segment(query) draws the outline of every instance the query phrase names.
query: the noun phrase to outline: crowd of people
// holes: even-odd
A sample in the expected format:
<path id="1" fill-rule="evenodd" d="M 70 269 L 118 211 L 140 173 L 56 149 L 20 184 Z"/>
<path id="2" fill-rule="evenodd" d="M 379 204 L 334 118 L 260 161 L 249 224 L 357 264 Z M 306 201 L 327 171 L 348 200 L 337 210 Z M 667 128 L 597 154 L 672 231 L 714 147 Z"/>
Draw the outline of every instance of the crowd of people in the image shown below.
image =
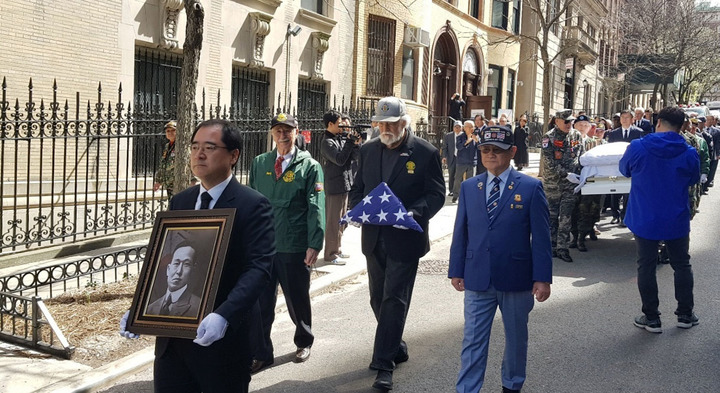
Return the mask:
<path id="1" fill-rule="evenodd" d="M 239 184 L 232 171 L 240 156 L 240 132 L 231 123 L 216 119 L 199 123 L 191 139 L 191 168 L 200 183 L 172 196 L 170 210 L 236 208 L 231 240 L 212 312 L 205 316 L 198 309 L 183 317 L 198 319 L 196 339 L 158 337 L 156 343 L 155 392 L 223 392 L 248 391 L 249 377 L 274 363 L 271 335 L 278 290 L 281 286 L 294 325 L 295 363 L 308 360 L 314 340 L 309 292 L 310 270 L 323 250 L 325 263 L 342 266 L 349 256 L 342 251 L 343 213 L 367 201 L 369 193 L 384 183 L 423 230 L 394 225 L 362 225 L 362 251 L 367 263 L 371 307 L 377 323 L 369 368 L 378 372 L 372 387 L 385 391 L 393 389 L 393 371 L 410 357 L 403 335 L 419 261 L 429 250 L 428 223 L 447 201 L 443 165 L 447 165 L 450 201 L 458 204 L 449 260 L 448 277 L 453 288 L 465 293 L 465 327 L 457 392 L 477 392 L 483 385 L 491 326 L 497 308 L 501 310 L 507 336 L 502 373 L 503 393 L 521 392 L 526 372 L 529 314 L 535 302 L 550 298 L 553 257 L 572 263 L 570 250 L 587 251 L 586 239 L 597 240 L 596 226 L 603 211 L 611 209 L 614 224 L 629 228 L 635 235 L 638 252 L 638 284 L 644 312 L 633 324 L 654 333 L 661 332 L 654 267 L 663 251 L 676 273 L 678 327 L 689 328 L 699 323 L 692 302 L 693 281 L 688 252 L 689 219 L 697 212 L 701 196 L 712 186 L 720 152 L 720 131 L 714 117 L 688 117 L 679 108 L 665 108 L 656 116 L 642 108 L 618 113 L 609 120 L 567 110 L 557 111 L 541 143 L 540 179 L 521 173 L 529 165 L 527 116 L 520 117 L 514 131 L 505 115 L 496 120 L 477 115 L 472 120 L 454 121 L 439 149 L 412 133 L 405 101 L 390 96 L 379 100 L 368 136 L 351 127 L 351 119 L 333 110 L 322 117 L 326 129 L 317 161 L 298 145 L 298 121 L 284 112 L 272 118 L 270 132 L 275 148 L 254 158 L 247 187 Z M 630 144 L 618 166 L 622 174 L 634 180 L 629 194 L 604 196 L 578 194 L 577 179 L 582 155 L 598 146 L 618 141 Z M 168 291 L 143 312 L 150 318 L 171 315 L 180 307 L 174 303 L 186 288 L 178 277 L 191 275 L 194 257 L 176 252 L 167 268 Z M 664 176 L 673 192 L 656 192 L 656 182 Z M 128 312 L 121 321 L 121 335 L 136 337 L 128 328 Z M 676 169 L 671 176 L 652 167 Z M 674 208 L 647 209 L 670 203 Z"/>

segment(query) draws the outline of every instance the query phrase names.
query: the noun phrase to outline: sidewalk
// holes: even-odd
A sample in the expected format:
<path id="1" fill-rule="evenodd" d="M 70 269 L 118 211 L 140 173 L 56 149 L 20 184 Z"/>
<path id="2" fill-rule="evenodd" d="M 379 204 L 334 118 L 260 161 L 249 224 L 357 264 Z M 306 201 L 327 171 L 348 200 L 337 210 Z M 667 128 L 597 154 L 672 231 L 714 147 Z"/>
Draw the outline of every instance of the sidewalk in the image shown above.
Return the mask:
<path id="1" fill-rule="evenodd" d="M 99 390 L 126 375 L 151 367 L 153 359 L 153 348 L 148 348 L 96 369 L 71 361 L 59 360 L 48 355 L 0 342 L 0 391 L 16 393 L 51 393 L 90 392 Z M 345 232 L 343 238 L 343 252 L 350 255 L 345 266 L 329 265 L 321 258 L 316 265 L 319 277 L 313 273 L 310 291 L 312 297 L 331 290 L 344 281 L 354 278 L 366 272 L 366 263 L 361 251 L 361 229 L 350 226 Z M 457 207 L 450 202 L 451 198 L 447 196 L 445 206 L 430 220 L 429 233 L 431 244 L 452 234 Z M 537 175 L 539 154 L 530 152 L 530 166 L 522 172 L 531 175 Z M 281 295 L 278 299 L 277 311 L 285 310 L 285 299 Z"/>

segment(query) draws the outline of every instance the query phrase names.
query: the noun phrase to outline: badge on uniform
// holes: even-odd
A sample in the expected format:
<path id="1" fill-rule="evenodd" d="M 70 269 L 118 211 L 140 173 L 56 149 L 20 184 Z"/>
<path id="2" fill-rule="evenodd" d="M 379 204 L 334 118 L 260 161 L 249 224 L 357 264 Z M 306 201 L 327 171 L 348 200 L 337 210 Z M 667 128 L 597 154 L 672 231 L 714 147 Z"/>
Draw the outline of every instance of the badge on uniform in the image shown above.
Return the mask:
<path id="1" fill-rule="evenodd" d="M 561 151 L 555 151 L 554 154 L 554 158 L 557 160 L 559 160 L 563 158 L 563 152 Z"/>
<path id="2" fill-rule="evenodd" d="M 315 185 L 315 190 L 316 192 L 320 192 L 324 190 L 324 184 L 320 182 L 316 182 Z"/>
<path id="3" fill-rule="evenodd" d="M 406 168 L 408 172 L 408 174 L 414 174 L 415 172 L 416 164 L 412 161 L 408 161 L 406 164 Z"/>
<path id="4" fill-rule="evenodd" d="M 542 142 L 542 146 L 543 148 L 547 148 L 549 144 L 549 138 L 545 137 L 547 138 L 543 138 Z"/>
<path id="5" fill-rule="evenodd" d="M 477 184 L 479 190 L 482 190 L 483 188 L 483 184 L 484 186 L 483 182 L 479 182 L 478 185 Z"/>
<path id="6" fill-rule="evenodd" d="M 514 197 L 514 201 L 517 202 L 522 202 L 522 198 L 520 194 L 515 194 Z"/>
<path id="7" fill-rule="evenodd" d="M 283 180 L 287 183 L 293 182 L 295 177 L 294 172 L 290 170 L 288 170 L 283 176 Z"/>
<path id="8" fill-rule="evenodd" d="M 565 145 L 564 141 L 558 140 L 556 140 L 553 142 L 554 146 L 561 148 L 565 146 Z"/>
<path id="9" fill-rule="evenodd" d="M 509 190 L 512 190 L 514 187 L 514 180 L 513 183 L 512 181 L 508 187 Z"/>
<path id="10" fill-rule="evenodd" d="M 270 176 L 273 174 L 270 172 L 266 172 L 266 175 Z"/>

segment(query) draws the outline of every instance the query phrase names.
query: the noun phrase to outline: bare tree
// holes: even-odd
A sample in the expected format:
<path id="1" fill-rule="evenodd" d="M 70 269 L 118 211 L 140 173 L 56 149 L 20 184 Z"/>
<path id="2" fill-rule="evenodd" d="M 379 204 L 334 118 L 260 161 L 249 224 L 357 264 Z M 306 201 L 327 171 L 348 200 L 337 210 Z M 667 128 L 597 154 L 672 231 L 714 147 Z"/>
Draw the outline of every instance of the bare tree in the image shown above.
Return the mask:
<path id="1" fill-rule="evenodd" d="M 562 40 L 559 35 L 565 20 L 566 10 L 578 0 L 523 0 L 524 12 L 530 12 L 533 22 L 531 27 L 532 31 L 528 33 L 527 31 L 513 37 L 506 38 L 496 42 L 488 43 L 494 45 L 505 43 L 511 40 L 519 39 L 526 42 L 532 43 L 539 55 L 539 61 L 543 71 L 542 94 L 543 119 L 544 123 L 550 118 L 551 108 L 552 79 L 553 65 L 558 58 L 563 58 L 569 51 L 561 45 Z M 552 50 L 555 46 L 551 39 L 551 35 L 556 35 L 558 40 L 557 51 Z M 536 56 L 531 56 L 532 61 L 536 60 Z"/>
<path id="2" fill-rule="evenodd" d="M 183 47 L 183 63 L 181 71 L 181 80 L 178 101 L 178 123 L 176 140 L 177 146 L 175 153 L 175 190 L 184 190 L 188 185 L 192 175 L 189 164 L 190 154 L 189 144 L 196 121 L 196 108 L 195 99 L 199 65 L 203 36 L 204 10 L 200 0 L 184 0 L 184 6 L 187 16 L 186 35 Z"/>
<path id="3" fill-rule="evenodd" d="M 668 1 L 664 0 L 635 0 L 627 2 L 619 19 L 621 42 L 621 46 L 626 52 L 621 61 L 621 67 L 627 70 L 628 76 L 636 81 L 649 80 L 654 81 L 652 106 L 658 91 L 663 92 L 663 97 L 668 97 L 668 86 L 673 82 L 675 75 L 682 71 L 685 77 L 681 82 L 676 99 L 679 103 L 685 103 L 693 89 L 693 84 L 697 85 L 712 68 L 707 68 L 707 62 L 712 61 L 709 54 L 716 53 L 720 46 L 718 34 L 708 27 L 709 15 L 697 12 L 695 2 L 691 0 Z"/>

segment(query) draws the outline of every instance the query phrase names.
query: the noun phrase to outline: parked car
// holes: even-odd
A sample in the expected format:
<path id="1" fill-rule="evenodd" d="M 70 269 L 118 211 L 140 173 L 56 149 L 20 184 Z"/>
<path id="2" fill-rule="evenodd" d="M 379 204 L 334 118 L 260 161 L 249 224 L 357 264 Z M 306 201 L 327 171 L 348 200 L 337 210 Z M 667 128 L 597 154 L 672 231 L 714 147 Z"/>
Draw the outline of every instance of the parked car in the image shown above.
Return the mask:
<path id="1" fill-rule="evenodd" d="M 709 101 L 711 102 L 707 102 L 706 106 L 712 111 L 713 110 L 720 110 L 720 101 Z"/>

